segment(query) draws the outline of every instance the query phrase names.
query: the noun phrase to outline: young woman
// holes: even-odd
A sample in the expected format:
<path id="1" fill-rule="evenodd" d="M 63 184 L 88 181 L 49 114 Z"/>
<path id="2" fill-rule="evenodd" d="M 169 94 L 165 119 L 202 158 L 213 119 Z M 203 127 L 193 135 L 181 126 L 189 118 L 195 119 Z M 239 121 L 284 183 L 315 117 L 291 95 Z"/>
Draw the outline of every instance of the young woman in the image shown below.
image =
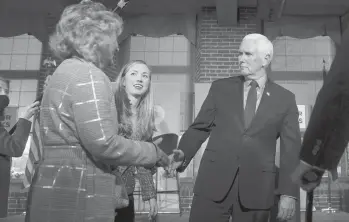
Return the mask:
<path id="1" fill-rule="evenodd" d="M 115 94 L 116 106 L 118 111 L 118 123 L 119 135 L 123 136 L 129 139 L 141 141 L 151 141 L 155 129 L 152 99 L 150 94 L 151 84 L 151 73 L 149 68 L 145 62 L 137 60 L 138 61 L 131 61 L 123 67 L 116 81 L 116 96 Z M 156 191 L 151 170 L 148 170 L 142 167 L 117 167 L 118 173 L 122 173 L 122 177 L 125 183 L 130 202 L 127 208 L 116 210 L 115 222 L 132 222 L 135 220 L 134 207 L 134 201 L 133 194 L 135 187 L 135 178 L 138 178 L 141 188 L 143 201 L 148 201 L 150 206 L 149 219 L 154 218 L 157 213 Z"/>

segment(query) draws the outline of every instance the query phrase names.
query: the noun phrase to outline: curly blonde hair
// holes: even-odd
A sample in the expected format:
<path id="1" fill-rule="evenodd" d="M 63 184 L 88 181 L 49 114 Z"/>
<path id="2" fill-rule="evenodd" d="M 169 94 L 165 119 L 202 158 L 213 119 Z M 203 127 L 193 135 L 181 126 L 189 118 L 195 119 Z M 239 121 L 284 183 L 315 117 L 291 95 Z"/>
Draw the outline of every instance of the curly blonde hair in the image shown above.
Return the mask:
<path id="1" fill-rule="evenodd" d="M 53 52 L 58 58 L 65 59 L 76 56 L 85 60 L 94 63 L 98 68 L 103 68 L 113 62 L 113 54 L 118 47 L 117 37 L 122 33 L 123 25 L 122 18 L 117 14 L 107 9 L 103 4 L 90 1 L 85 1 L 78 4 L 71 5 L 65 8 L 56 27 L 55 33 L 50 38 L 49 45 Z"/>

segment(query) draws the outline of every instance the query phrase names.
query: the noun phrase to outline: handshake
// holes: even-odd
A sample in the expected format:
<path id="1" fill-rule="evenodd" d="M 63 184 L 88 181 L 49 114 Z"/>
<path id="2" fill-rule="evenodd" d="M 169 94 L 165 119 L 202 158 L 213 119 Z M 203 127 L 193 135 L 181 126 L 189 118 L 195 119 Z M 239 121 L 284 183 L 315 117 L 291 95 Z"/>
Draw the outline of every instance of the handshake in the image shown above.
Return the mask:
<path id="1" fill-rule="evenodd" d="M 178 136 L 175 134 L 165 134 L 154 138 L 153 143 L 157 146 L 158 152 L 158 160 L 156 164 L 157 167 L 163 167 L 165 171 L 165 177 L 172 178 L 176 176 L 176 170 L 183 164 L 184 160 L 184 155 L 183 151 L 176 149 L 177 147 Z"/>

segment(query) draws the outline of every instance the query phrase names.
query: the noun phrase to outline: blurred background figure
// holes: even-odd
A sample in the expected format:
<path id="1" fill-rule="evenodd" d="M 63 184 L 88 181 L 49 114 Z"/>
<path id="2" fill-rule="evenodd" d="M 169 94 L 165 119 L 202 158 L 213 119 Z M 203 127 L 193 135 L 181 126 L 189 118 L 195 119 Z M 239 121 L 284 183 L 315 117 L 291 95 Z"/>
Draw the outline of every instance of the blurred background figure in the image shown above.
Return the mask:
<path id="1" fill-rule="evenodd" d="M 32 123 L 29 119 L 39 111 L 40 102 L 35 102 L 27 107 L 25 111 L 19 115 L 18 121 L 13 129 L 9 133 L 0 123 L 0 191 L 0 218 L 7 216 L 8 194 L 11 177 L 11 157 L 18 157 L 22 156 L 24 150 L 28 139 Z M 4 115 L 5 108 L 9 105 L 10 101 L 8 96 L 9 92 L 9 81 L 0 77 L 0 121 L 3 121 L 5 116 Z"/>

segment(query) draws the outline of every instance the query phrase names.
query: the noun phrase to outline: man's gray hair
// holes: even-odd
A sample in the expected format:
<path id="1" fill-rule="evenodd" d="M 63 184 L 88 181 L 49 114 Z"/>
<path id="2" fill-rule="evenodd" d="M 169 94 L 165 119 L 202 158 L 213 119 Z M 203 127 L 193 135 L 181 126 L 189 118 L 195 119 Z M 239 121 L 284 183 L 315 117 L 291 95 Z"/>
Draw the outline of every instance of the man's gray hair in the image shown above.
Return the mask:
<path id="1" fill-rule="evenodd" d="M 246 40 L 251 40 L 255 42 L 257 46 L 259 52 L 267 54 L 270 56 L 270 60 L 272 60 L 273 56 L 273 45 L 271 41 L 265 36 L 261 34 L 257 33 L 247 34 L 243 39 L 242 42 Z"/>

